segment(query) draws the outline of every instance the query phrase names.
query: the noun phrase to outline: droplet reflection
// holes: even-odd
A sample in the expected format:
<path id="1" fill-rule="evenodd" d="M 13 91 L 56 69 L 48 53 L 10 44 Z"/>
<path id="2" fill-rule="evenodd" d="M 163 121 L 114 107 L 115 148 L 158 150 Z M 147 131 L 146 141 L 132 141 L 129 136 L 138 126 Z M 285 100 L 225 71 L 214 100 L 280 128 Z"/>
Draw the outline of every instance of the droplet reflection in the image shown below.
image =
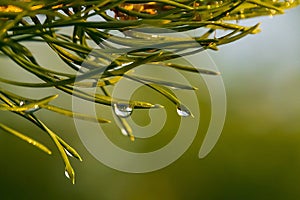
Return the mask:
<path id="1" fill-rule="evenodd" d="M 116 115 L 120 117 L 125 118 L 129 117 L 132 113 L 133 109 L 131 105 L 127 104 L 122 103 L 124 104 L 122 104 L 117 103 L 113 104 L 113 109 Z"/>
<path id="2" fill-rule="evenodd" d="M 70 176 L 67 170 L 65 170 L 65 175 L 69 180 L 70 178 Z"/>
<path id="3" fill-rule="evenodd" d="M 181 105 L 177 107 L 177 114 L 182 117 L 187 117 L 192 116 L 192 114 L 186 106 L 182 105 Z"/>

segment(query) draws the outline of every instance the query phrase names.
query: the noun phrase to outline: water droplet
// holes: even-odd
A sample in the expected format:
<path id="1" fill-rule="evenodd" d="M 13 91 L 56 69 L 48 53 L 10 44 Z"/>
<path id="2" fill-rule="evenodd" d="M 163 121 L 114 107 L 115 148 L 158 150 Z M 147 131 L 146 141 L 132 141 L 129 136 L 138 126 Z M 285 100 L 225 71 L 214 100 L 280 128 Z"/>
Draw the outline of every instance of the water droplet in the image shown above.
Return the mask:
<path id="1" fill-rule="evenodd" d="M 25 113 L 32 113 L 40 109 L 41 108 L 37 105 L 34 105 L 34 107 L 25 111 Z"/>
<path id="2" fill-rule="evenodd" d="M 70 157 L 74 157 L 69 151 L 65 149 L 66 154 Z"/>
<path id="3" fill-rule="evenodd" d="M 70 178 L 70 176 L 67 170 L 65 170 L 65 175 L 69 180 Z"/>
<path id="4" fill-rule="evenodd" d="M 19 105 L 21 106 L 25 105 L 25 102 L 24 101 L 20 101 Z"/>
<path id="5" fill-rule="evenodd" d="M 182 105 L 181 105 L 177 107 L 177 114 L 182 117 L 187 117 L 192 116 L 192 114 L 186 106 Z"/>
<path id="6" fill-rule="evenodd" d="M 133 108 L 131 105 L 122 103 L 121 104 L 117 103 L 116 103 L 114 104 L 113 105 L 113 109 L 116 115 L 123 118 L 127 118 L 128 117 L 132 114 Z"/>
<path id="7" fill-rule="evenodd" d="M 69 165 L 65 167 L 65 172 L 64 173 L 67 178 L 71 180 L 72 184 L 75 184 L 75 174 L 73 168 Z"/>
<path id="8" fill-rule="evenodd" d="M 121 131 L 124 136 L 128 136 L 129 135 L 126 129 L 122 128 Z"/>

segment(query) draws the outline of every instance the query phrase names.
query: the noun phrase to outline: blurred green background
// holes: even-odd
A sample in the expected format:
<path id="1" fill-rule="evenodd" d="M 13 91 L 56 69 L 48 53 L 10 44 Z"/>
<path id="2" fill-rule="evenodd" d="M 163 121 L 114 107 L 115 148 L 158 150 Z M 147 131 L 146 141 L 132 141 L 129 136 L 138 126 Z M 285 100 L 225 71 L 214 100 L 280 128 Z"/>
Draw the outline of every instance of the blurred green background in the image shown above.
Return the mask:
<path id="1" fill-rule="evenodd" d="M 229 199 L 258 200 L 274 199 L 283 200 L 300 198 L 300 130 L 299 126 L 300 114 L 300 42 L 299 38 L 300 28 L 298 24 L 300 19 L 300 8 L 287 11 L 283 16 L 257 18 L 240 23 L 252 25 L 258 22 L 262 22 L 261 28 L 262 32 L 256 35 L 249 36 L 239 41 L 222 47 L 216 52 L 209 52 L 222 74 L 227 92 L 228 108 L 225 126 L 219 141 L 211 153 L 203 159 L 198 159 L 198 152 L 202 142 L 209 118 L 209 99 L 207 95 L 200 96 L 201 120 L 199 132 L 192 145 L 184 155 L 171 165 L 161 170 L 145 174 L 130 174 L 117 171 L 105 166 L 92 157 L 82 144 L 76 132 L 72 119 L 45 111 L 39 112 L 38 116 L 42 119 L 57 133 L 76 148 L 83 157 L 84 161 L 71 160 L 77 175 L 76 185 L 72 185 L 69 180 L 64 177 L 64 166 L 53 144 L 48 136 L 23 119 L 6 112 L 1 112 L 1 122 L 26 133 L 49 146 L 53 151 L 53 155 L 49 156 L 1 130 L 0 135 L 0 199 L 77 199 L 92 200 L 96 199 L 111 200 L 123 199 L 128 200 L 151 200 L 156 199 L 171 200 L 194 199 L 217 200 Z M 8 73 L 11 62 L 1 57 L 1 75 L 7 77 L 21 77 L 12 72 L 20 70 L 12 67 Z M 121 145 L 132 145 L 128 139 L 115 132 L 114 140 L 120 140 Z M 49 60 L 49 54 L 40 57 L 41 62 L 47 62 L 59 69 L 59 64 Z M 71 108 L 71 97 L 65 97 L 64 101 L 56 104 Z M 1 84 L 1 86 L 25 94 L 27 90 Z M 36 92 L 36 97 L 42 97 L 49 94 L 49 90 L 42 89 Z M 33 52 L 41 52 L 37 45 Z M 26 78 L 26 73 L 20 79 Z M 162 142 L 168 142 L 167 138 Z M 137 145 L 138 139 L 133 145 Z"/>

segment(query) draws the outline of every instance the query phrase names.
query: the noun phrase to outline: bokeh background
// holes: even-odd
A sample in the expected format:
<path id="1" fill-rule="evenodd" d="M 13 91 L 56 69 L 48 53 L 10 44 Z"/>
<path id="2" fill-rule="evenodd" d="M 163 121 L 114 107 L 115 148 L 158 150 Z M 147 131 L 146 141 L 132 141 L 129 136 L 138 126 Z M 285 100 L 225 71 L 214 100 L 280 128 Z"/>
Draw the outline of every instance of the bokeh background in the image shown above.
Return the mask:
<path id="1" fill-rule="evenodd" d="M 218 52 L 208 51 L 222 73 L 227 93 L 228 107 L 226 122 L 221 138 L 211 153 L 203 159 L 198 159 L 198 152 L 202 142 L 209 118 L 209 98 L 205 91 L 200 96 L 201 119 L 199 132 L 192 145 L 184 155 L 171 165 L 161 170 L 145 174 L 130 174 L 114 170 L 102 164 L 90 155 L 81 142 L 78 136 L 72 119 L 45 111 L 37 113 L 39 117 L 45 121 L 57 133 L 76 148 L 84 158 L 83 163 L 71 158 L 73 166 L 77 173 L 76 185 L 72 185 L 69 180 L 64 177 L 64 166 L 53 144 L 47 136 L 25 120 L 6 112 L 1 112 L 1 122 L 27 134 L 49 146 L 53 151 L 53 155 L 49 156 L 1 130 L 0 135 L 0 199 L 57 199 L 92 200 L 96 199 L 111 200 L 138 200 L 142 199 L 149 200 L 157 199 L 170 200 L 194 199 L 217 200 L 229 199 L 258 200 L 274 199 L 279 200 L 300 199 L 300 130 L 299 126 L 300 114 L 300 46 L 299 33 L 300 7 L 287 11 L 285 15 L 270 17 L 257 18 L 241 22 L 251 25 L 262 21 L 261 33 L 249 36 L 239 41 L 221 47 Z M 0 57 L 1 76 L 20 79 L 33 78 L 24 72 L 20 77 L 20 68 L 10 67 L 11 63 L 8 59 Z M 61 63 L 51 58 L 50 52 L 32 44 L 33 52 L 41 54 L 40 61 L 59 69 Z M 137 148 L 141 148 L 137 140 L 134 144 L 113 129 L 110 138 L 133 151 Z M 41 97 L 57 92 L 53 90 L 41 89 L 33 92 L 33 96 Z M 71 97 L 63 96 L 64 101 L 56 101 L 57 105 L 65 106 L 71 108 Z M 20 94 L 26 94 L 26 89 L 1 84 L 2 87 L 16 91 Z M 165 133 L 158 147 L 172 139 L 172 135 Z M 147 145 L 144 141 L 140 143 Z"/>

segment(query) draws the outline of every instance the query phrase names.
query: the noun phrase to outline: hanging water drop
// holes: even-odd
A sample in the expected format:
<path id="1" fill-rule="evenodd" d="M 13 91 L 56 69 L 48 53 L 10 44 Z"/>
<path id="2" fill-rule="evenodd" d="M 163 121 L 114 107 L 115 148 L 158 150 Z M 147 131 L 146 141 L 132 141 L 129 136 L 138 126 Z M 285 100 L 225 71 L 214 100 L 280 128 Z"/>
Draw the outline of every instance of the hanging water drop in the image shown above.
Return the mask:
<path id="1" fill-rule="evenodd" d="M 75 184 L 75 179 L 74 174 L 70 174 L 66 168 L 65 171 L 65 176 L 72 181 L 72 184 Z"/>
<path id="2" fill-rule="evenodd" d="M 177 114 L 182 117 L 187 117 L 192 116 L 192 114 L 186 106 L 182 105 L 181 105 L 177 107 Z"/>
<path id="3" fill-rule="evenodd" d="M 32 113 L 40 109 L 40 107 L 38 105 L 34 105 L 34 107 L 29 109 L 24 112 L 26 113 Z"/>
<path id="4" fill-rule="evenodd" d="M 128 104 L 124 104 L 124 103 L 122 104 L 117 103 L 113 104 L 113 109 L 116 115 L 123 118 L 127 118 L 128 117 L 132 114 L 133 108 L 132 106 Z"/>
<path id="5" fill-rule="evenodd" d="M 70 176 L 67 170 L 65 170 L 65 175 L 69 180 L 70 178 Z"/>
<path id="6" fill-rule="evenodd" d="M 74 157 L 69 151 L 65 149 L 66 154 L 70 157 Z"/>
<path id="7" fill-rule="evenodd" d="M 121 127 L 121 131 L 124 136 L 128 136 L 129 135 L 126 129 L 122 128 Z"/>

